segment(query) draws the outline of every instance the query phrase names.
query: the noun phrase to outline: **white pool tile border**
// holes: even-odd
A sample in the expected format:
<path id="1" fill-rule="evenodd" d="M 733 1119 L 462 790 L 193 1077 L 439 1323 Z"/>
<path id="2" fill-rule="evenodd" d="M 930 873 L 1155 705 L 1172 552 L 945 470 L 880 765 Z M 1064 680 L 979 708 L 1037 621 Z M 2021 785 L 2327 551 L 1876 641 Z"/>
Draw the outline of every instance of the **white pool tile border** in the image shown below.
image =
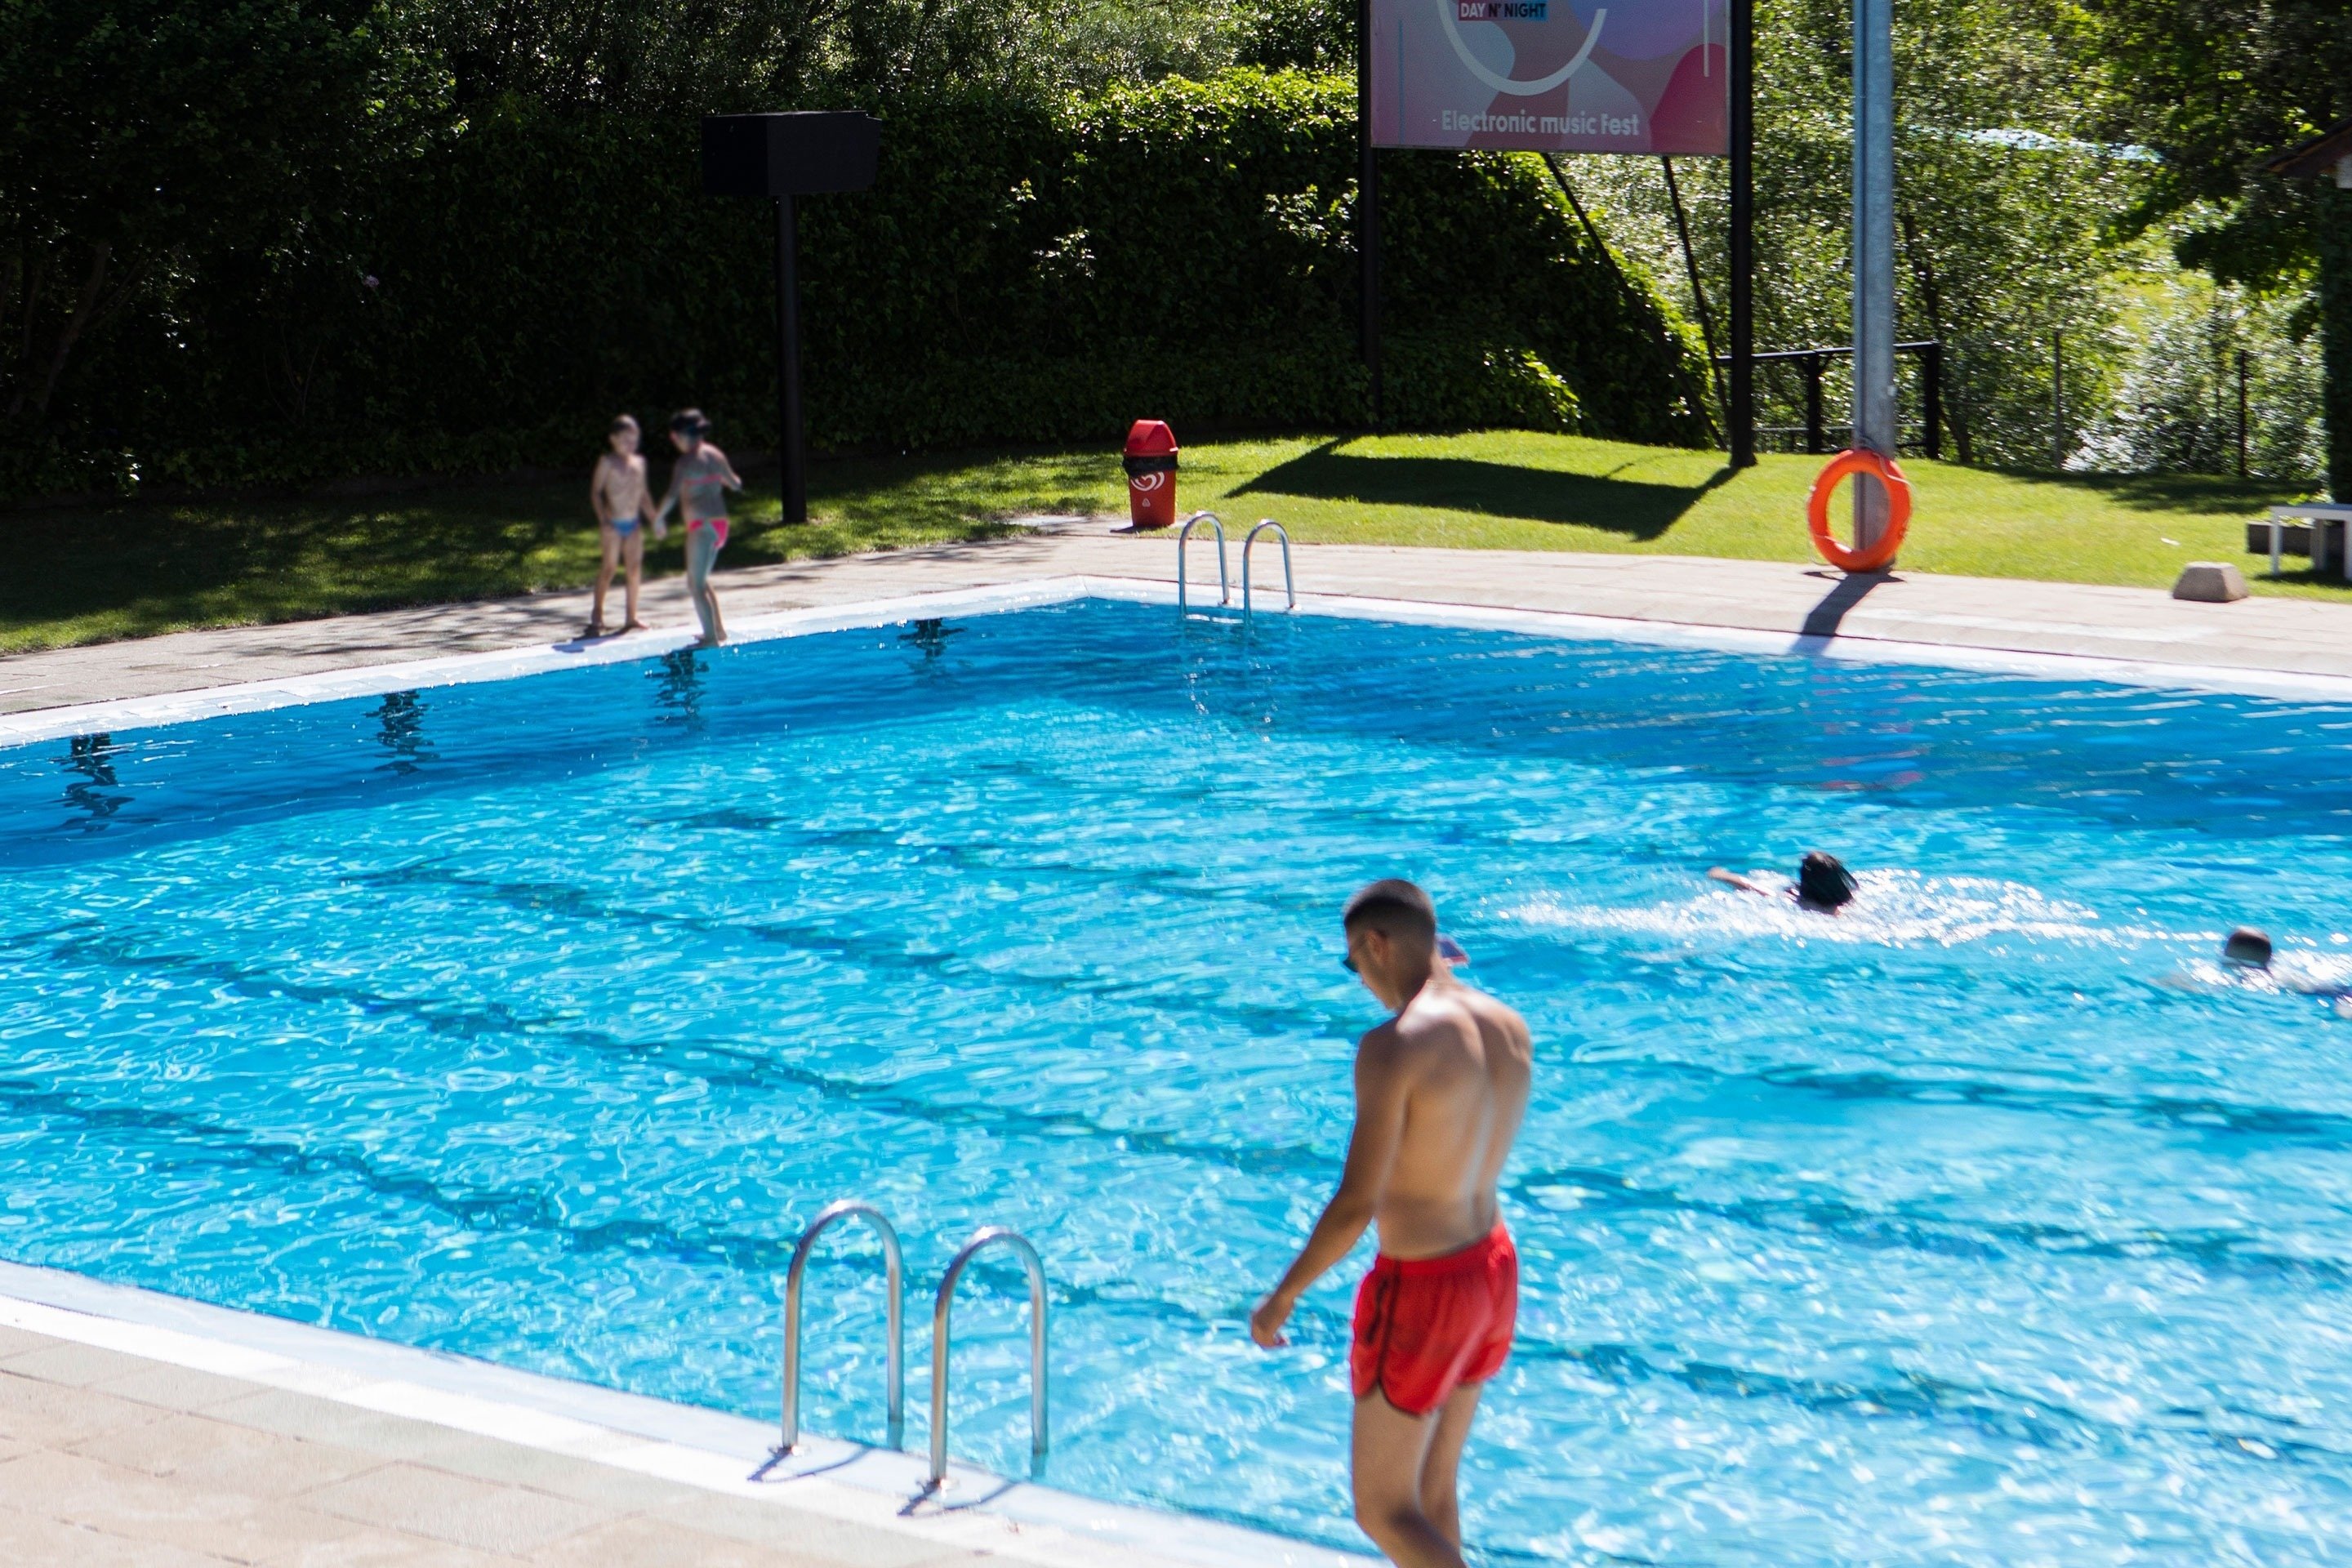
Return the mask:
<path id="1" fill-rule="evenodd" d="M 1367 1568 L 1375 1560 L 1191 1515 L 1110 1503 L 955 1464 L 943 1506 L 922 1498 L 927 1466 L 915 1455 L 812 1437 L 788 1461 L 771 1460 L 776 1429 L 764 1423 L 105 1281 L 58 1269 L 0 1262 L 0 1325 L 440 1426 L 693 1487 L 1046 1568 L 1097 1568 L 1108 1560 L 1171 1568 Z"/>
<path id="2" fill-rule="evenodd" d="M 1818 658 L 1841 661 L 1937 667 L 2035 678 L 2334 702 L 2352 701 L 2352 677 L 2094 655 L 2016 650 L 1844 633 L 1830 637 L 1703 624 L 1356 595 L 1303 594 L 1298 611 L 1313 615 L 1680 648 Z M 0 715 L 0 747 L 318 703 L 650 658 L 696 645 L 691 627 L 589 643 L 577 641 L 376 665 L 174 693 Z M 1092 597 L 1173 605 L 1175 584 L 1150 579 L 1065 575 L 1006 584 L 891 597 L 747 617 L 733 630 L 733 645 L 899 624 L 911 619 L 1017 611 Z M 2120 640 L 2158 640 L 2144 628 L 2042 627 Z M 1925 615 L 1906 618 L 1931 624 L 1975 619 Z M 1203 614 L 1216 609 L 1197 597 L 1191 602 Z"/>

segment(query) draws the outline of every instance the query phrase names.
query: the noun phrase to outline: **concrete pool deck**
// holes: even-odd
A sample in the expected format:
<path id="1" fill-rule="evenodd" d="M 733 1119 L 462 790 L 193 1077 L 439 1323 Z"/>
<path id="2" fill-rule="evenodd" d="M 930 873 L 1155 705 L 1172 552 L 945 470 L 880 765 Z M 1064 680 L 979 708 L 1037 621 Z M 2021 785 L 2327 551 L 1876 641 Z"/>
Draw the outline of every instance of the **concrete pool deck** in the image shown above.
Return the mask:
<path id="1" fill-rule="evenodd" d="M 1664 626 L 2113 661 L 2135 665 L 2352 679 L 2352 605 L 2261 596 L 2226 605 L 2183 603 L 2149 589 L 1901 574 L 1848 580 L 1821 566 L 1688 557 L 1301 544 L 1295 556 L 1301 592 L 1422 604 L 1575 615 Z M 566 593 L 268 626 L 199 631 L 0 658 L 0 716 L 562 642 L 585 621 L 588 595 Z M 1003 540 L 744 569 L 718 579 L 730 622 L 779 611 L 1078 577 L 1168 584 L 1175 577 L 1176 548 L 1171 538 L 1111 534 L 1099 524 L 1072 523 Z M 644 613 L 658 630 L 693 625 L 680 578 L 648 584 Z M 1195 537 L 1192 563 L 1196 600 L 1213 574 L 1213 542 Z M 1279 584 L 1278 552 L 1268 542 L 1255 556 L 1257 584 Z"/>
<path id="2" fill-rule="evenodd" d="M 926 1494 L 917 1457 L 818 1438 L 778 1460 L 771 1425 L 57 1272 L 0 1262 L 0 1563 L 82 1568 L 945 1568 L 987 1561 L 1027 1568 L 1369 1568 L 1365 1559 L 1223 1524 L 1096 1501 L 953 1465 L 945 1494 Z"/>

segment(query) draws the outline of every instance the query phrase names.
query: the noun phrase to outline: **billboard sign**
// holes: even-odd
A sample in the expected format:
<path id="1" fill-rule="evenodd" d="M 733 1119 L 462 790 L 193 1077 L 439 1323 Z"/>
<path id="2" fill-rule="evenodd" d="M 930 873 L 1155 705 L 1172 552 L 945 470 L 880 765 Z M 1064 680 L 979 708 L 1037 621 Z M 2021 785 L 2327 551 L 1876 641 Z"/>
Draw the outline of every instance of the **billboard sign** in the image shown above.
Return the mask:
<path id="1" fill-rule="evenodd" d="M 1728 150 L 1727 0 L 1370 0 L 1372 142 L 1384 147 L 1487 148 L 1641 153 L 1722 154 Z"/>

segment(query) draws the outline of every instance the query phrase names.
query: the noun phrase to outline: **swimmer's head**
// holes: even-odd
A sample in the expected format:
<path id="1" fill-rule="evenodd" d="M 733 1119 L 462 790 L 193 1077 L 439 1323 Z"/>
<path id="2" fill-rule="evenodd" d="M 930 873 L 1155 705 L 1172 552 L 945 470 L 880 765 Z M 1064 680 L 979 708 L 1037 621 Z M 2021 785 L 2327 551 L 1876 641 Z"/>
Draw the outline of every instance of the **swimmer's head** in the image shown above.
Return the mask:
<path id="1" fill-rule="evenodd" d="M 608 443 L 614 454 L 625 457 L 637 452 L 641 437 L 639 423 L 630 414 L 623 413 L 615 417 L 608 427 Z"/>
<path id="2" fill-rule="evenodd" d="M 1856 879 L 1838 858 L 1820 850 L 1807 852 L 1801 863 L 1798 879 L 1798 898 L 1802 904 L 1833 910 L 1852 900 L 1856 891 Z"/>
<path id="3" fill-rule="evenodd" d="M 1425 891 L 1407 880 L 1389 879 L 1369 884 L 1349 899 L 1342 912 L 1348 947 L 1344 963 L 1383 1004 L 1398 1008 L 1419 988 L 1437 956 L 1438 943 L 1434 907 Z"/>
<path id="4" fill-rule="evenodd" d="M 697 449 L 709 434 L 712 426 L 698 408 L 688 408 L 675 414 L 670 420 L 668 427 L 673 443 L 680 452 L 690 453 Z"/>
<path id="5" fill-rule="evenodd" d="M 2270 938 L 2259 929 L 2241 925 L 2230 932 L 2223 945 L 2222 955 L 2227 962 L 2250 967 L 2267 968 L 2273 959 L 2273 946 Z"/>

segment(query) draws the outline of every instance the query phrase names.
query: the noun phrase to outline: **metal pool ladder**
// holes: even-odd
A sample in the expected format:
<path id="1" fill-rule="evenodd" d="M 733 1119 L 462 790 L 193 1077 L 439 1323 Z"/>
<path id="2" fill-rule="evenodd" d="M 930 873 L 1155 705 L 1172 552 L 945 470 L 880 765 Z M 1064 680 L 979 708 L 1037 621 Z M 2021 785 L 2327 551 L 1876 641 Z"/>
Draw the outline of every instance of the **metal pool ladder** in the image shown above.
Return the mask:
<path id="1" fill-rule="evenodd" d="M 853 1216 L 865 1220 L 879 1237 L 885 1255 L 887 1310 L 887 1414 L 888 1446 L 898 1448 L 903 1437 L 903 1270 L 901 1248 L 895 1230 L 878 1208 L 858 1200 L 841 1200 L 825 1206 L 799 1237 L 787 1271 L 785 1337 L 782 1375 L 782 1417 L 780 1455 L 791 1452 L 798 1445 L 801 1323 L 803 1276 L 809 1256 L 821 1235 L 837 1222 Z M 933 1436 L 933 1455 L 940 1453 L 940 1438 Z"/>
<path id="2" fill-rule="evenodd" d="M 1261 520 L 1246 534 L 1242 553 L 1242 589 L 1244 617 L 1248 617 L 1252 611 L 1250 564 L 1250 551 L 1259 534 L 1268 530 L 1274 531 L 1281 544 L 1286 595 L 1286 612 L 1296 612 L 1295 580 L 1293 576 L 1290 541 L 1286 529 L 1277 521 L 1270 518 Z"/>
<path id="3" fill-rule="evenodd" d="M 1226 561 L 1226 538 L 1221 519 L 1215 513 L 1204 510 L 1193 514 L 1185 520 L 1177 537 L 1179 574 L 1178 579 L 1180 616 L 1186 612 L 1188 586 L 1184 563 L 1186 542 L 1194 528 L 1205 522 L 1216 534 L 1221 606 L 1231 603 Z M 1246 550 L 1244 555 L 1244 582 L 1246 582 Z"/>
<path id="4" fill-rule="evenodd" d="M 1018 1252 L 1028 1278 L 1031 1310 L 1031 1408 L 1033 1464 L 1047 1452 L 1047 1307 L 1045 1274 L 1038 1254 L 1026 1237 L 1006 1227 L 990 1226 L 978 1230 L 950 1261 L 936 1294 L 933 1321 L 929 1489 L 937 1490 L 945 1481 L 948 1464 L 948 1398 L 950 1312 L 955 1289 L 969 1261 L 986 1247 L 1002 1242 Z"/>

